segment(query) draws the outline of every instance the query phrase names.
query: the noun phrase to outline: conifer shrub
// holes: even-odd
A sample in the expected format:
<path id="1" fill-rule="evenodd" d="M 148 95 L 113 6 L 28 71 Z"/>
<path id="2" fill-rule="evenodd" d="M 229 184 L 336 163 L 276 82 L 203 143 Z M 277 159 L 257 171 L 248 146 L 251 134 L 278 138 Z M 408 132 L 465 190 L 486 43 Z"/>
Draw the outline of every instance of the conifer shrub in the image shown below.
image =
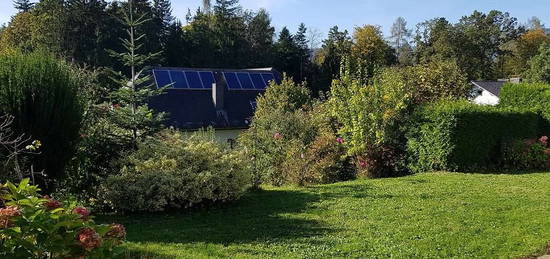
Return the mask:
<path id="1" fill-rule="evenodd" d="M 40 52 L 30 54 L 22 54 L 16 53 L 0 55 L 0 114 L 7 114 L 14 118 L 12 128 L 15 135 L 24 135 L 28 138 L 42 142 L 40 153 L 29 158 L 30 162 L 34 167 L 35 171 L 44 171 L 50 181 L 62 178 L 64 174 L 64 168 L 73 155 L 75 146 L 79 139 L 79 134 L 83 113 L 83 105 L 78 93 L 81 82 L 80 72 L 65 62 L 57 60 L 54 56 Z"/>

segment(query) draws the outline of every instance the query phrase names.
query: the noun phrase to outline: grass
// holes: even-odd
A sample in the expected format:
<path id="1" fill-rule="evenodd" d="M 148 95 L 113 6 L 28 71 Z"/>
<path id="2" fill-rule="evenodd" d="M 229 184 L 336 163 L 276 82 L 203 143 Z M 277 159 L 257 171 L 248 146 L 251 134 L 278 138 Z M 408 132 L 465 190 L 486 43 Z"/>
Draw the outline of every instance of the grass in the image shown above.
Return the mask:
<path id="1" fill-rule="evenodd" d="M 540 253 L 550 241 L 550 173 L 539 173 L 519 175 L 502 175 L 431 173 L 391 179 L 364 180 L 305 188 L 271 188 L 247 194 L 239 201 L 219 207 L 191 212 L 126 216 L 108 219 L 126 224 L 129 242 L 124 247 L 128 252 L 128 257 L 147 258 L 223 258 L 227 257 L 250 258 L 442 258 L 513 258 Z"/>

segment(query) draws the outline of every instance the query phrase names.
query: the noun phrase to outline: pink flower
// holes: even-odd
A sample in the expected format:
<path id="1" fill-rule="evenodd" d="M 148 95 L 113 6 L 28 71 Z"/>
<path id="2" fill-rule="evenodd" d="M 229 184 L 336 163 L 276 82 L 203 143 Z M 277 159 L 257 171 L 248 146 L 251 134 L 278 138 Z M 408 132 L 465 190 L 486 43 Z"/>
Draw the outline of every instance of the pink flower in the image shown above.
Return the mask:
<path id="1" fill-rule="evenodd" d="M 539 140 L 542 144 L 546 146 L 548 143 L 549 138 L 546 136 L 544 136 L 539 139 Z"/>
<path id="2" fill-rule="evenodd" d="M 90 214 L 89 210 L 84 207 L 77 207 L 71 211 L 75 214 L 79 214 L 81 217 L 81 219 L 86 220 L 90 215 Z"/>
<path id="3" fill-rule="evenodd" d="M 362 159 L 359 159 L 359 166 L 362 168 L 368 167 L 366 166 L 368 165 L 366 161 Z"/>
<path id="4" fill-rule="evenodd" d="M 44 196 L 43 198 L 48 200 L 44 203 L 44 206 L 49 210 L 53 210 L 62 207 L 62 203 L 61 202 L 51 198 L 51 197 L 48 196 Z"/>
<path id="5" fill-rule="evenodd" d="M 21 213 L 18 207 L 14 206 L 8 206 L 0 209 L 0 229 L 3 228 L 7 228 L 12 226 L 13 222 L 12 218 L 21 215 Z"/>
<path id="6" fill-rule="evenodd" d="M 339 136 L 336 140 L 339 144 L 343 144 L 344 143 L 344 139 L 340 137 Z"/>
<path id="7" fill-rule="evenodd" d="M 282 139 L 283 137 L 283 135 L 282 134 L 277 132 L 278 133 L 275 133 L 273 137 L 278 140 Z"/>
<path id="8" fill-rule="evenodd" d="M 102 242 L 100 235 L 93 229 L 91 228 L 84 228 L 78 233 L 77 238 L 77 240 L 82 247 L 83 248 L 87 251 L 92 251 L 92 250 L 101 246 Z"/>
<path id="9" fill-rule="evenodd" d="M 124 226 L 120 224 L 111 224 L 110 227 L 109 231 L 106 233 L 106 237 L 118 239 L 124 239 L 126 236 L 126 230 Z"/>
<path id="10" fill-rule="evenodd" d="M 546 155 L 549 155 L 550 153 L 550 149 L 546 149 L 544 151 L 543 149 L 543 153 Z"/>

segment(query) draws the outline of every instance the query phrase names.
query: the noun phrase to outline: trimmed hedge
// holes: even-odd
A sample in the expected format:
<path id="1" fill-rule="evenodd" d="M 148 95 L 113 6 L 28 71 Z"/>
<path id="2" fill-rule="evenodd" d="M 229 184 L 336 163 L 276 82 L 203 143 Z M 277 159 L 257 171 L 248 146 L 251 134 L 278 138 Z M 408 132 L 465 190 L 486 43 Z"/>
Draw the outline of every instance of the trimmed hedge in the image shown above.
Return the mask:
<path id="1" fill-rule="evenodd" d="M 536 137 L 539 131 L 539 115 L 530 111 L 519 111 L 489 106 L 480 106 L 464 101 L 442 101 L 421 107 L 414 113 L 411 127 L 407 133 L 407 147 L 409 155 L 409 167 L 414 172 L 435 171 L 439 170 L 450 171 L 464 171 L 485 169 L 497 166 L 501 163 L 503 144 L 511 141 Z"/>
<path id="2" fill-rule="evenodd" d="M 550 85 L 539 83 L 525 83 L 521 84 L 506 84 L 502 89 L 500 93 L 500 107 L 510 108 L 512 107 L 531 111 L 539 114 L 542 116 L 541 127 L 541 135 L 548 135 L 550 132 Z"/>

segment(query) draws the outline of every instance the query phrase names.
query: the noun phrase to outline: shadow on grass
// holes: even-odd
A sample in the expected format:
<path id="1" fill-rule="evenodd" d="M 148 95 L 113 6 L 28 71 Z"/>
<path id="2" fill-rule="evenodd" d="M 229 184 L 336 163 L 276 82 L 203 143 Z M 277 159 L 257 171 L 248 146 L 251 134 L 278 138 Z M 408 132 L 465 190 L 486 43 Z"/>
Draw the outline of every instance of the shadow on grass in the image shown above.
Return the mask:
<path id="1" fill-rule="evenodd" d="M 229 204 L 208 209 L 202 209 L 191 212 L 175 212 L 163 214 L 146 214 L 115 217 L 108 220 L 119 222 L 126 226 L 128 234 L 127 241 L 136 242 L 176 243 L 183 244 L 200 242 L 225 245 L 245 243 L 269 240 L 273 242 L 283 239 L 291 239 L 315 236 L 327 232 L 317 221 L 294 215 L 303 211 L 311 204 L 320 198 L 316 195 L 308 192 L 294 191 L 269 190 L 267 191 L 254 191 L 246 195 L 239 201 Z"/>

